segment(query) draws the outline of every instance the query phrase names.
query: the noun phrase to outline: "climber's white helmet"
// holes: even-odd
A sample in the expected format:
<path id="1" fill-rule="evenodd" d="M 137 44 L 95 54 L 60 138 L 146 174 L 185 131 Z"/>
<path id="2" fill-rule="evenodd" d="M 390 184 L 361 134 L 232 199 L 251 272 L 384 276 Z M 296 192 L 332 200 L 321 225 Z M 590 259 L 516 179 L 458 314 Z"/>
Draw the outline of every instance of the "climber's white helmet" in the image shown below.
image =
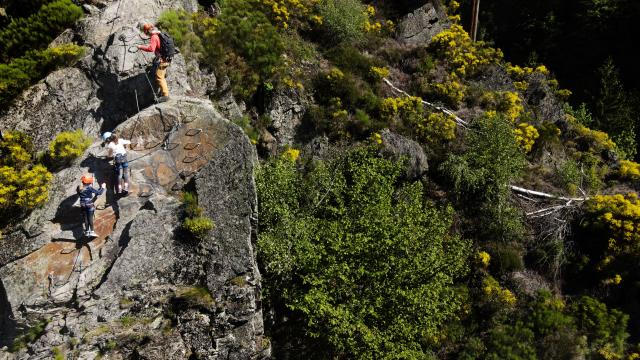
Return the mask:
<path id="1" fill-rule="evenodd" d="M 103 141 L 108 141 L 109 139 L 112 135 L 112 133 L 110 132 L 106 132 L 102 134 L 102 137 Z"/>

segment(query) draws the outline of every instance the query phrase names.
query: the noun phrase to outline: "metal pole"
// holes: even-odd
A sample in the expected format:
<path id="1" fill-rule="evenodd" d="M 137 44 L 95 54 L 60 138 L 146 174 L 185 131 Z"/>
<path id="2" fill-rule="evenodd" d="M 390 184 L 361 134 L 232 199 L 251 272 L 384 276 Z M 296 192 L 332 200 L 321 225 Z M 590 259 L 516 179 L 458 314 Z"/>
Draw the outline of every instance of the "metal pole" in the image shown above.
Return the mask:
<path id="1" fill-rule="evenodd" d="M 471 27 L 470 31 L 471 33 L 471 38 L 473 42 L 475 42 L 477 37 L 477 31 L 479 12 L 480 0 L 473 0 L 472 8 Z"/>

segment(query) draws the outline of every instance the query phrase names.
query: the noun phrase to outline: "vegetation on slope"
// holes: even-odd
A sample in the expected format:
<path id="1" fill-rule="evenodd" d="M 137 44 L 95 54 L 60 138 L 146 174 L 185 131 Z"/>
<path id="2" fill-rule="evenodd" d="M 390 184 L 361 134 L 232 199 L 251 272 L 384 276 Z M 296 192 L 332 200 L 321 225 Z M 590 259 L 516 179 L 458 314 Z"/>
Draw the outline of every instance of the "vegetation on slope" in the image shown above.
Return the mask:
<path id="1" fill-rule="evenodd" d="M 70 0 L 57 0 L 53 1 L 29 1 L 25 3 L 10 1 L 5 5 L 4 16 L 0 16 L 0 107 L 4 108 L 27 87 L 39 80 L 55 69 L 69 64 L 84 54 L 84 48 L 74 44 L 68 44 L 47 48 L 51 41 L 64 30 L 74 24 L 83 14 L 82 9 Z"/>
<path id="2" fill-rule="evenodd" d="M 397 18 L 416 7 L 415 1 L 299 0 L 223 0 L 219 16 L 169 11 L 162 15 L 159 24 L 173 35 L 184 54 L 230 80 L 235 97 L 242 98 L 255 115 L 238 121 L 255 135 L 271 130 L 271 120 L 263 111 L 278 91 L 313 94 L 304 119 L 306 140 L 326 134 L 333 149 L 323 156 L 312 156 L 291 147 L 281 149 L 281 154 L 267 156 L 256 177 L 261 213 L 257 248 L 262 269 L 267 329 L 276 357 L 396 359 L 553 359 L 557 358 L 638 359 L 640 311 L 637 302 L 638 198 L 631 192 L 640 177 L 640 166 L 632 161 L 636 151 L 627 98 L 614 66 L 602 67 L 600 90 L 595 106 L 572 106 L 566 102 L 572 91 L 561 88 L 550 69 L 534 60 L 523 66 L 504 61 L 514 58 L 485 42 L 472 42 L 456 14 L 457 2 L 447 4 L 452 25 L 423 46 L 408 47 L 391 38 Z M 387 128 L 418 142 L 429 156 L 429 173 L 421 179 L 406 179 L 402 174 L 404 164 L 380 157 L 381 130 Z M 561 203 L 513 195 L 509 186 L 515 184 L 573 198 Z M 18 174 L 35 168 L 33 158 L 2 165 Z M 448 107 L 468 121 L 464 126 L 453 117 L 423 103 L 423 99 Z M 7 99 L 52 67 L 22 78 Z M 192 218 L 199 216 L 196 199 L 186 200 L 185 211 Z M 214 224 L 184 224 L 198 236 Z M 382 80 L 387 79 L 414 96 L 400 96 Z M 16 63 L 30 54 L 12 46 Z"/>

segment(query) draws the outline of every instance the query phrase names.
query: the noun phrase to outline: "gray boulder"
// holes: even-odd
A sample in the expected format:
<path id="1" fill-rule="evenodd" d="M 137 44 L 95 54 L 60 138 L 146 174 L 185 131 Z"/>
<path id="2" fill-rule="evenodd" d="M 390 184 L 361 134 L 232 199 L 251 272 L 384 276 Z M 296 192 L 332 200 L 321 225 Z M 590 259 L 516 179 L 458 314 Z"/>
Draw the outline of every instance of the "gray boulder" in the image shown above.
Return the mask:
<path id="1" fill-rule="evenodd" d="M 399 41 L 409 45 L 427 45 L 434 36 L 444 30 L 450 27 L 451 24 L 447 16 L 443 7 L 438 0 L 432 0 L 423 6 L 410 13 L 401 19 L 397 27 L 397 31 L 396 36 Z"/>
<path id="2" fill-rule="evenodd" d="M 380 132 L 382 143 L 380 153 L 384 156 L 395 161 L 405 161 L 405 175 L 407 179 L 412 180 L 420 179 L 428 170 L 428 161 L 425 153 L 419 143 L 400 135 L 394 133 L 387 129 Z"/>
<path id="3" fill-rule="evenodd" d="M 271 120 L 269 128 L 280 146 L 289 145 L 293 144 L 299 126 L 306 111 L 309 102 L 302 90 L 286 87 L 276 91 L 267 107 L 266 112 L 269 116 Z"/>

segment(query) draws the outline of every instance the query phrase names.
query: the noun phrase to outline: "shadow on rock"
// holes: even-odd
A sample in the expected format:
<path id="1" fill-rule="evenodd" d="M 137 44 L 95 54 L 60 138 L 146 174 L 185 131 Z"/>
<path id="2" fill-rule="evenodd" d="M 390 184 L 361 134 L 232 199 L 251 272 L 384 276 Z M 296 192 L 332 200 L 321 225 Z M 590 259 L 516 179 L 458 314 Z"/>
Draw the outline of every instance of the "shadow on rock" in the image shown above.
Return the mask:
<path id="1" fill-rule="evenodd" d="M 0 347 L 12 345 L 16 335 L 16 323 L 13 317 L 12 309 L 8 300 L 7 295 L 2 281 L 0 278 Z"/>
<path id="2" fill-rule="evenodd" d="M 130 117 L 138 113 L 138 108 L 143 109 L 155 103 L 154 92 L 158 90 L 155 81 L 155 75 L 149 73 L 151 66 L 147 66 L 143 72 L 124 79 L 119 79 L 118 75 L 113 73 L 103 72 L 98 76 L 97 81 L 101 86 L 96 95 L 101 101 L 101 105 L 95 110 L 95 119 L 104 119 L 100 131 L 111 131 L 119 124 Z"/>

